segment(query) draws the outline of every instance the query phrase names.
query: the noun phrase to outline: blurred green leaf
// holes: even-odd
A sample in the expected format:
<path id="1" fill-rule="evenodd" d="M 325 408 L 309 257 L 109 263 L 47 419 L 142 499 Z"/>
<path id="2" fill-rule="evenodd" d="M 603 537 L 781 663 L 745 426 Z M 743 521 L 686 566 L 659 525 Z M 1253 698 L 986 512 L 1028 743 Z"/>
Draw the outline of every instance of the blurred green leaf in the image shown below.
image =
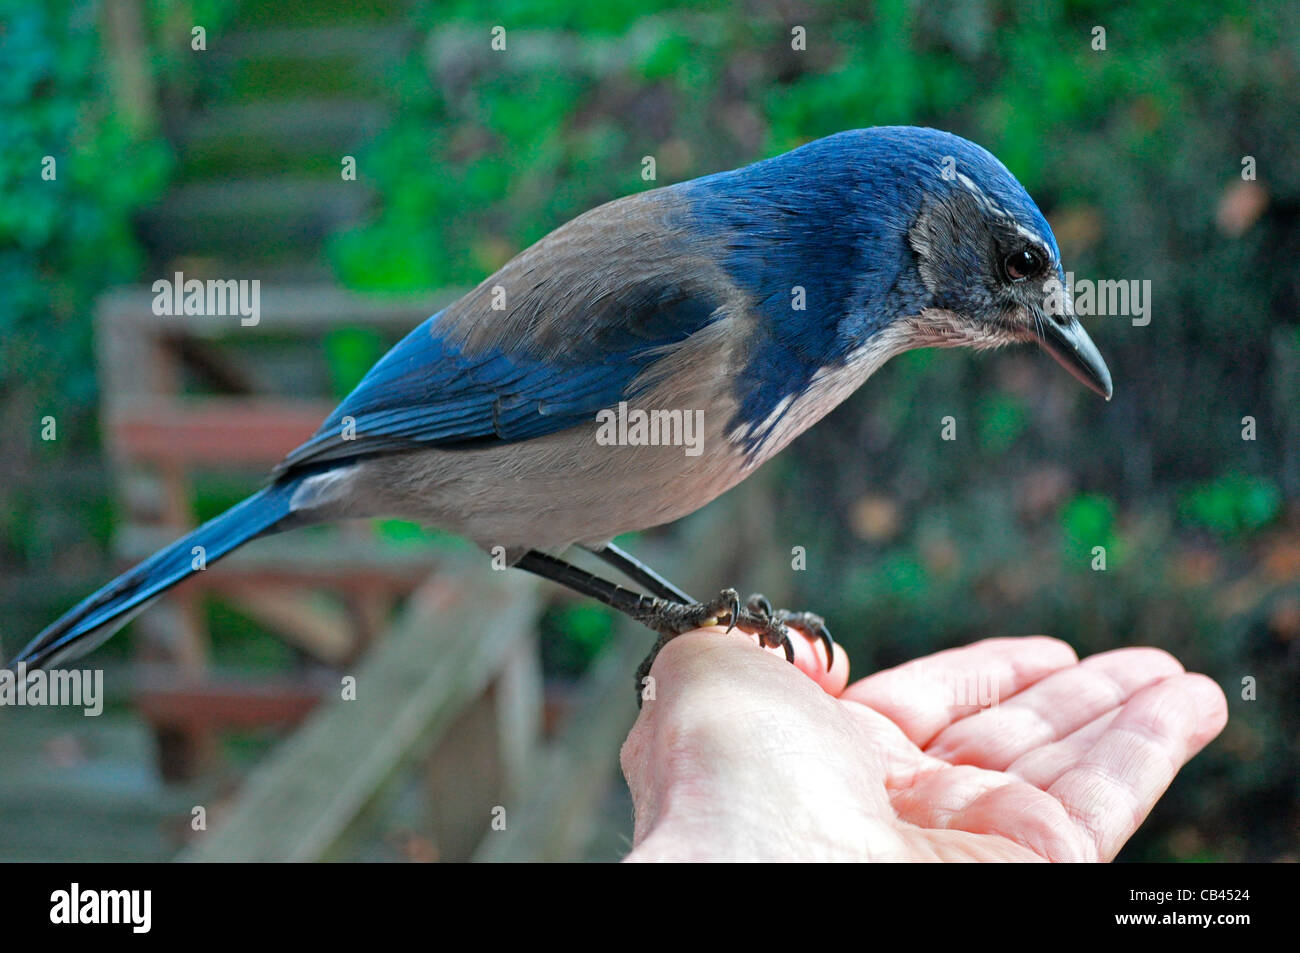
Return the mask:
<path id="1" fill-rule="evenodd" d="M 1180 494 L 1178 512 L 1181 519 L 1189 525 L 1209 530 L 1226 537 L 1237 536 L 1263 527 L 1277 517 L 1282 504 L 1281 490 L 1267 478 L 1232 473 L 1185 490 Z"/>
<path id="2" fill-rule="evenodd" d="M 355 327 L 331 329 L 326 335 L 323 343 L 333 391 L 336 397 L 341 398 L 352 390 L 384 353 L 387 347 L 382 335 L 375 328 Z"/>
<path id="3" fill-rule="evenodd" d="M 1116 509 L 1114 502 L 1108 497 L 1096 494 L 1082 494 L 1071 499 L 1062 510 L 1060 520 L 1063 532 L 1064 559 L 1066 564 L 1078 568 L 1088 568 L 1092 561 L 1094 548 L 1100 546 L 1106 548 L 1108 569 L 1114 561 L 1116 545 L 1115 531 Z"/>
<path id="4" fill-rule="evenodd" d="M 1002 393 L 988 395 L 981 403 L 977 421 L 979 443 L 982 448 L 993 453 L 1001 453 L 1008 449 L 1026 428 L 1028 420 L 1028 414 L 1023 401 L 1013 395 Z"/>

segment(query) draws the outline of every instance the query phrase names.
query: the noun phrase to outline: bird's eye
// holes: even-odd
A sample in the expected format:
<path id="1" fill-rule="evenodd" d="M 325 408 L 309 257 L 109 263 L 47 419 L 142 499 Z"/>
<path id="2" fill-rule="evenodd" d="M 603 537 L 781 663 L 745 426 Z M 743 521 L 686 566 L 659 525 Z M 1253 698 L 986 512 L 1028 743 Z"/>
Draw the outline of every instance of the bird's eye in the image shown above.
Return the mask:
<path id="1" fill-rule="evenodd" d="M 1043 267 L 1043 261 L 1041 255 L 1033 249 L 1026 248 L 1012 253 L 1004 260 L 1004 268 L 1008 278 L 1014 282 L 1019 282 L 1036 273 Z"/>

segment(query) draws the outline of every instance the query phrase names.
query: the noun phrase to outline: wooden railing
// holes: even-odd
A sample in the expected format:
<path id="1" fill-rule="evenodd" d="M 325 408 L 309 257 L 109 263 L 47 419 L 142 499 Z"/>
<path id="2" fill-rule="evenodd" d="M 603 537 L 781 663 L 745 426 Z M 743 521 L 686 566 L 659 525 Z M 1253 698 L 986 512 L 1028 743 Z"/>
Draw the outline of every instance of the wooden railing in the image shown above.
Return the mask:
<path id="1" fill-rule="evenodd" d="M 229 809 L 213 803 L 207 828 L 192 831 L 186 859 L 314 859 L 349 856 L 373 811 L 402 779 L 419 773 L 425 804 L 421 826 L 431 858 L 575 858 L 617 764 L 617 748 L 635 713 L 629 677 L 649 637 L 625 630 L 576 691 L 582 720 L 562 720 L 555 738 L 543 738 L 544 695 L 536 643 L 537 614 L 556 589 L 436 545 L 388 546 L 363 523 L 321 537 L 310 531 L 257 540 L 180 586 L 133 623 L 138 651 L 130 676 L 138 709 L 155 731 L 165 778 L 211 777 L 223 732 L 273 725 L 299 726 L 255 771 Z M 373 197 L 363 182 L 342 180 L 315 157 L 354 154 L 388 120 L 380 69 L 417 39 L 400 10 L 366 29 L 305 18 L 300 26 L 215 32 L 204 55 L 184 58 L 180 75 L 156 78 L 149 66 L 160 50 L 186 49 L 193 17 L 168 17 L 152 50 L 140 3 L 126 0 L 105 13 L 104 32 L 112 80 L 135 129 L 165 128 L 187 175 L 138 221 L 152 276 L 263 279 L 260 325 L 244 329 L 236 316 L 157 316 L 148 287 L 114 289 L 101 298 L 96 315 L 105 442 L 124 520 L 113 545 L 122 566 L 136 562 L 195 525 L 196 481 L 219 472 L 258 487 L 270 466 L 315 430 L 332 405 L 303 386 L 272 393 L 265 380 L 289 365 L 271 359 L 260 377 L 254 361 L 230 358 L 229 350 L 277 339 L 308 350 L 333 328 L 357 326 L 402 335 L 455 295 L 405 300 L 363 298 L 314 281 L 328 274 L 321 246 L 332 229 L 356 222 Z M 214 666 L 201 599 L 217 594 L 295 648 L 310 664 L 263 674 Z M 275 62 L 280 70 L 294 60 L 299 97 L 199 100 L 197 88 L 224 89 L 240 64 Z M 310 80 L 322 57 L 352 60 L 352 88 L 318 97 Z M 261 147 L 282 157 L 270 167 L 240 157 Z"/>
<path id="2" fill-rule="evenodd" d="M 650 639 L 625 627 L 577 690 L 576 711 L 549 743 L 541 737 L 543 689 L 535 637 L 542 599 L 533 578 L 517 571 L 493 572 L 487 560 L 430 546 L 392 546 L 357 526 L 326 541 L 298 532 L 255 542 L 188 581 L 136 621 L 145 641 L 135 678 L 137 707 L 156 729 L 164 774 L 178 778 L 205 770 L 222 730 L 285 722 L 302 724 L 255 772 L 228 813 L 213 815 L 211 831 L 198 831 L 183 857 L 194 860 L 303 860 L 346 856 L 359 818 L 383 798 L 395 776 L 417 765 L 424 773 L 431 841 L 440 859 L 566 859 L 581 849 L 616 766 L 617 749 L 636 714 L 630 676 Z M 324 402 L 243 393 L 186 395 L 179 391 L 190 361 L 215 362 L 204 350 L 246 334 L 235 319 L 153 316 L 148 291 L 124 288 L 104 298 L 98 314 L 107 444 L 119 478 L 124 517 L 116 548 L 124 563 L 136 561 L 192 527 L 193 479 L 214 469 L 267 468 L 312 431 L 329 408 Z M 310 340 L 333 325 L 362 323 L 397 333 L 410 328 L 439 305 L 437 298 L 422 302 L 367 301 L 330 288 L 307 287 L 263 295 L 261 330 Z M 280 673 L 270 678 L 211 670 L 200 596 L 216 592 L 335 674 Z M 344 603 L 342 610 L 314 596 L 323 589 Z M 404 598 L 407 602 L 393 622 L 392 607 Z"/>

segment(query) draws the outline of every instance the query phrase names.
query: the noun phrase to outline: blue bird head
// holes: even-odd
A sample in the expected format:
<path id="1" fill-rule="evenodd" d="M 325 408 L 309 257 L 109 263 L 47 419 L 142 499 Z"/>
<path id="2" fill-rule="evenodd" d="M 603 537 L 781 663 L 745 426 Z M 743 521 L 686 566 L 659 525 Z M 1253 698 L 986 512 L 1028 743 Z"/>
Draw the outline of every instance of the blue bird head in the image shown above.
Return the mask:
<path id="1" fill-rule="evenodd" d="M 939 157 L 939 182 L 924 176 L 920 211 L 908 231 L 908 243 L 914 254 L 916 269 L 929 296 L 929 305 L 915 323 L 919 336 L 933 335 L 935 344 L 963 344 L 981 348 L 1025 341 L 1035 341 L 1083 383 L 1109 400 L 1113 389 L 1109 371 L 1095 346 L 1074 315 L 1059 250 L 1050 226 L 1028 193 L 1002 163 L 981 147 L 955 136 L 930 130 L 917 130 L 923 150 L 952 149 Z"/>
<path id="2" fill-rule="evenodd" d="M 881 127 L 840 133 L 746 168 L 688 183 L 698 220 L 727 237 L 727 268 L 770 320 L 800 323 L 787 337 L 797 342 L 780 373 L 797 378 L 800 359 L 810 368 L 851 360 L 868 342 L 889 340 L 891 352 L 925 346 L 993 347 L 1024 342 L 1037 343 L 1083 383 L 1109 400 L 1113 386 L 1107 366 L 1074 315 L 1057 244 L 1043 213 L 1008 169 L 984 148 L 953 134 L 918 127 Z M 806 314 L 790 316 L 790 288 L 793 283 L 807 292 Z"/>

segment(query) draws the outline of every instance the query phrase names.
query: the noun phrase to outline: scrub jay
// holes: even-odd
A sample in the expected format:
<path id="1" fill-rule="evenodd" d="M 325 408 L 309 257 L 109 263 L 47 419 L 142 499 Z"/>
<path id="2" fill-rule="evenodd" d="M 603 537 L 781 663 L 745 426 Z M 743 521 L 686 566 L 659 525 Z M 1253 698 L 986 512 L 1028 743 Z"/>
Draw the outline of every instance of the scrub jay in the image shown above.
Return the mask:
<path id="1" fill-rule="evenodd" d="M 637 682 L 667 639 L 703 624 L 738 626 L 792 656 L 787 624 L 832 646 L 823 621 L 808 613 L 777 612 L 759 595 L 742 604 L 734 589 L 701 603 L 610 543 L 615 536 L 677 520 L 734 486 L 847 397 L 892 355 L 917 347 L 965 345 L 981 349 L 1034 341 L 1089 387 L 1109 399 L 1112 384 L 1105 363 L 1073 315 L 1056 240 L 1041 212 L 1013 175 L 988 151 L 955 135 L 919 127 L 883 127 L 839 133 L 753 165 L 622 198 L 584 213 L 541 239 L 453 304 L 422 323 L 384 356 L 311 438 L 277 465 L 269 485 L 89 596 L 38 635 L 11 663 L 37 667 L 71 659 L 98 645 L 167 589 L 193 574 L 195 546 L 209 564 L 252 538 L 340 518 L 395 517 L 438 526 L 505 554 L 510 564 L 564 584 L 640 620 L 661 635 Z M 559 558 L 572 545 L 587 548 L 643 589 L 634 593 Z"/>

